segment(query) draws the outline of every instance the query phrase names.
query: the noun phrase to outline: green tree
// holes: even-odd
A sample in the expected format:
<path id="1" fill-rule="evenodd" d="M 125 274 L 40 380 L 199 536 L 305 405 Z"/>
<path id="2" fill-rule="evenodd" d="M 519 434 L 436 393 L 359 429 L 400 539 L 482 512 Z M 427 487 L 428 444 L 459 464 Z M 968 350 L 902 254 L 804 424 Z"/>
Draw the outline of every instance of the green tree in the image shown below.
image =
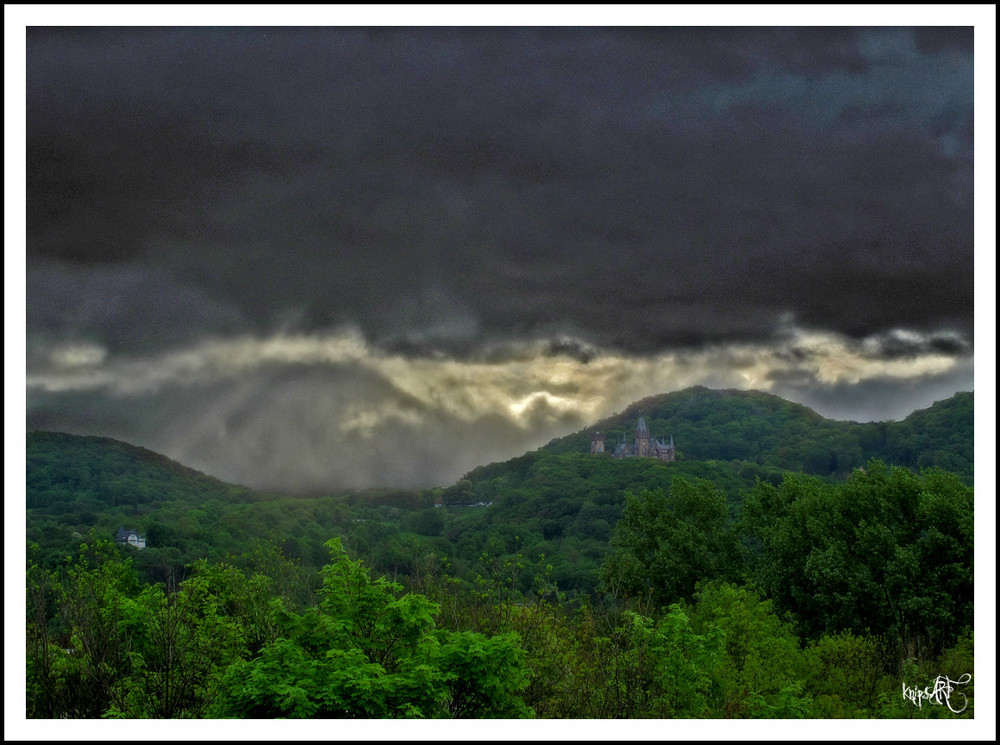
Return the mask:
<path id="1" fill-rule="evenodd" d="M 822 718 L 868 718 L 876 716 L 878 699 L 885 673 L 885 650 L 881 638 L 844 632 L 824 636 L 810 643 L 806 651 L 808 666 L 807 689 L 814 698 L 813 715 Z M 899 686 L 894 675 L 890 683 L 894 691 Z"/>
<path id="2" fill-rule="evenodd" d="M 62 586 L 60 614 L 70 634 L 73 664 L 66 667 L 75 667 L 85 691 L 88 713 L 81 712 L 78 716 L 101 716 L 112 706 L 120 702 L 122 691 L 121 683 L 134 669 L 133 655 L 137 621 L 134 611 L 134 602 L 141 589 L 130 558 L 122 555 L 121 550 L 109 542 L 99 542 L 92 546 L 82 546 L 79 560 L 68 571 Z"/>
<path id="3" fill-rule="evenodd" d="M 601 581 L 605 590 L 616 596 L 630 598 L 649 598 L 655 605 L 663 606 L 692 597 L 697 582 L 707 577 L 736 580 L 741 572 L 741 547 L 729 517 L 729 509 L 724 495 L 710 482 L 698 480 L 692 484 L 681 478 L 675 478 L 668 496 L 661 490 L 642 490 L 638 495 L 626 491 L 624 512 L 616 527 L 612 542 L 613 550 L 601 568 Z"/>
<path id="4" fill-rule="evenodd" d="M 327 542 L 332 561 L 323 568 L 319 605 L 300 614 L 282 609 L 277 613 L 281 636 L 266 645 L 253 660 L 238 660 L 229 666 L 221 682 L 219 697 L 212 710 L 214 716 L 287 717 L 362 717 L 521 716 L 531 714 L 518 695 L 527 682 L 523 653 L 511 637 L 440 631 L 434 627 L 438 606 L 421 595 L 403 592 L 401 586 L 382 577 L 373 578 L 362 562 L 349 559 L 338 538 Z"/>
<path id="5" fill-rule="evenodd" d="M 751 536 L 760 541 L 763 550 L 754 568 L 755 579 L 782 610 L 791 611 L 806 634 L 812 638 L 845 630 L 884 635 L 896 641 L 901 658 L 934 655 L 953 642 L 962 629 L 972 624 L 973 534 L 973 492 L 953 475 L 932 469 L 919 474 L 873 461 L 841 485 L 829 485 L 803 477 L 789 477 L 778 487 L 760 482 L 744 502 L 744 524 Z"/>
<path id="6" fill-rule="evenodd" d="M 54 660 L 64 652 L 56 645 L 50 630 L 50 621 L 55 611 L 55 604 L 59 586 L 58 577 L 52 572 L 44 569 L 31 559 L 27 572 L 26 603 L 26 704 L 27 718 L 54 718 L 59 710 L 59 688 L 54 671 Z"/>
<path id="7" fill-rule="evenodd" d="M 132 658 L 134 671 L 118 683 L 123 692 L 118 704 L 104 716 L 169 718 L 202 716 L 210 702 L 222 670 L 245 653 L 244 631 L 237 619 L 226 613 L 225 600 L 213 591 L 212 584 L 205 575 L 187 579 L 176 593 L 168 593 L 159 585 L 149 587 L 136 599 L 132 612 L 137 615 Z"/>
<path id="8" fill-rule="evenodd" d="M 421 512 L 417 518 L 415 528 L 417 533 L 424 536 L 440 536 L 444 528 L 444 519 L 443 510 L 431 508 Z"/>
<path id="9" fill-rule="evenodd" d="M 448 714 L 455 718 L 523 718 L 532 716 L 532 711 L 525 703 L 519 692 L 528 686 L 528 671 L 525 666 L 525 656 L 514 635 L 499 635 L 488 637 L 478 633 L 468 631 L 464 632 L 438 632 L 436 636 L 440 645 L 434 652 L 432 659 L 442 672 L 447 688 L 446 706 Z"/>
<path id="10" fill-rule="evenodd" d="M 801 718 L 809 716 L 812 698 L 804 691 L 806 660 L 790 624 L 783 621 L 774 613 L 770 601 L 762 600 L 751 590 L 725 583 L 712 582 L 703 587 L 698 593 L 692 612 L 692 626 L 695 632 L 719 643 L 718 666 L 713 672 L 717 683 L 718 697 L 715 702 L 716 716 L 743 718 Z"/>

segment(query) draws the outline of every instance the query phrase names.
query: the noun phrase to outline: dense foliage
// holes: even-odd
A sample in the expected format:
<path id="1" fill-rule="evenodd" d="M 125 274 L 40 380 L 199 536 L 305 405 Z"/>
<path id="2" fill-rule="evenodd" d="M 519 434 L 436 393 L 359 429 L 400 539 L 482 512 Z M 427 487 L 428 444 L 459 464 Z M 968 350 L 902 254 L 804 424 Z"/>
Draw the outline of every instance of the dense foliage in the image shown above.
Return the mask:
<path id="1" fill-rule="evenodd" d="M 957 716 L 946 706 L 916 706 L 900 696 L 900 685 L 922 689 L 942 674 L 957 682 L 973 672 L 973 500 L 970 451 L 958 458 L 973 398 L 962 394 L 898 423 L 856 426 L 862 451 L 898 452 L 902 465 L 873 460 L 845 473 L 812 475 L 784 470 L 773 449 L 723 460 L 695 460 L 674 431 L 683 458 L 670 464 L 646 459 L 618 460 L 552 447 L 476 469 L 450 488 L 418 491 L 384 490 L 298 497 L 262 494 L 217 481 L 142 449 L 110 440 L 46 433 L 28 435 L 27 714 L 31 717 L 926 717 Z M 802 408 L 758 394 L 729 396 L 693 389 L 661 400 L 719 424 L 714 406 L 691 404 L 706 396 L 730 411 L 773 405 L 770 425 L 754 424 L 756 437 L 801 426 Z M 108 542 L 120 526 L 138 529 L 149 542 L 144 550 Z M 955 685 L 954 708 L 971 717 L 973 685 Z M 912 468 L 914 459 L 928 466 L 950 458 L 960 472 Z M 654 434 L 664 421 L 654 406 L 644 408 Z M 813 441 L 827 424 L 806 418 Z M 783 453 L 811 447 L 791 438 Z M 754 423 L 745 411 L 739 431 Z"/>
<path id="2" fill-rule="evenodd" d="M 141 586 L 128 558 L 108 543 L 83 547 L 79 558 L 60 573 L 49 573 L 34 565 L 28 571 L 28 715 L 39 717 L 400 717 L 520 717 L 530 713 L 518 693 L 527 684 L 523 653 L 511 635 L 486 635 L 435 628 L 436 605 L 423 596 L 404 592 L 401 587 L 382 578 L 373 579 L 362 563 L 348 559 L 338 540 L 328 542 L 331 555 L 316 602 L 298 611 L 292 599 L 277 592 L 273 578 L 261 572 L 245 573 L 226 565 L 198 564 L 196 572 L 170 594 L 160 585 Z"/>
<path id="3" fill-rule="evenodd" d="M 707 718 L 910 717 L 973 716 L 972 684 L 962 684 L 951 709 L 941 706 L 915 707 L 900 698 L 900 682 L 922 689 L 942 673 L 959 682 L 973 672 L 972 632 L 955 633 L 941 654 L 902 658 L 900 646 L 883 634 L 838 629 L 803 638 L 794 619 L 780 615 L 772 603 L 750 586 L 717 580 L 700 582 L 692 594 L 664 608 L 643 598 L 624 604 L 561 603 L 544 588 L 533 597 L 524 597 L 501 575 L 483 579 L 476 592 L 465 592 L 447 577 L 425 576 L 422 594 L 375 575 L 332 539 L 318 589 L 304 604 L 281 590 L 281 558 L 262 571 L 200 561 L 174 591 L 140 582 L 132 562 L 133 549 L 105 543 L 83 546 L 77 556 L 55 571 L 29 564 L 27 592 L 27 696 L 29 717 L 230 717 L 611 718 L 678 717 Z"/>
<path id="4" fill-rule="evenodd" d="M 659 607 L 692 597 L 699 581 L 706 577 L 733 582 L 741 577 L 743 564 L 737 528 L 732 524 L 724 496 L 708 481 L 692 484 L 677 478 L 668 494 L 661 489 L 633 494 L 627 491 L 624 514 L 617 526 L 612 545 L 616 548 L 602 566 L 601 577 L 604 587 L 618 597 L 645 597 Z"/>
<path id="5" fill-rule="evenodd" d="M 843 629 L 884 635 L 898 642 L 910 657 L 922 651 L 938 652 L 955 641 L 957 632 L 972 625 L 973 595 L 973 492 L 950 473 L 930 469 L 919 475 L 900 467 L 889 468 L 875 460 L 842 485 L 823 484 L 801 477 L 788 478 L 779 486 L 760 483 L 745 500 L 745 525 L 748 532 L 762 542 L 763 550 L 756 559 L 754 577 L 780 608 L 790 611 L 808 636 Z"/>
<path id="6" fill-rule="evenodd" d="M 641 411 L 654 439 L 673 437 L 680 457 L 692 460 L 740 460 L 765 468 L 775 468 L 818 475 L 846 475 L 872 458 L 914 469 L 935 466 L 958 474 L 965 484 L 973 483 L 973 392 L 962 392 L 897 422 L 858 423 L 828 420 L 807 408 L 772 395 L 754 391 L 720 390 L 697 387 L 645 399 L 628 407 L 624 412 L 599 422 L 587 430 L 552 441 L 545 448 L 552 453 L 589 452 L 589 432 L 598 428 L 609 442 L 632 439 L 637 418 Z"/>
<path id="7" fill-rule="evenodd" d="M 613 460 L 580 453 L 553 455 L 541 449 L 505 463 L 479 468 L 450 488 L 419 491 L 375 490 L 334 495 L 284 496 L 261 494 L 222 483 L 159 457 L 149 474 L 141 467 L 149 452 L 134 447 L 135 461 L 127 458 L 130 446 L 116 441 L 37 432 L 28 436 L 29 503 L 26 538 L 40 547 L 40 563 L 53 565 L 84 541 L 112 538 L 120 527 L 139 530 L 148 546 L 135 557 L 137 569 L 145 581 L 180 581 L 196 559 L 227 560 L 261 541 L 277 545 L 284 556 L 316 571 L 327 560 L 323 543 L 332 535 L 340 536 L 346 547 L 377 570 L 395 576 L 413 576 L 431 554 L 449 563 L 452 573 L 469 582 L 487 570 L 483 557 L 498 561 L 525 559 L 552 564 L 552 579 L 567 593 L 593 593 L 597 587 L 597 571 L 609 549 L 609 540 L 623 509 L 625 492 L 657 487 L 668 490 L 675 479 L 710 481 L 720 487 L 731 507 L 738 510 L 738 494 L 752 487 L 758 475 L 780 484 L 782 471 L 750 468 L 744 463 L 685 461 L 668 464 L 648 459 Z M 119 495 L 131 486 L 163 497 L 146 501 L 123 500 Z M 41 466 L 47 475 L 44 490 L 32 472 Z M 530 590 L 530 579 L 523 574 L 521 590 Z M 82 471 L 92 475 L 80 483 L 75 479 Z"/>

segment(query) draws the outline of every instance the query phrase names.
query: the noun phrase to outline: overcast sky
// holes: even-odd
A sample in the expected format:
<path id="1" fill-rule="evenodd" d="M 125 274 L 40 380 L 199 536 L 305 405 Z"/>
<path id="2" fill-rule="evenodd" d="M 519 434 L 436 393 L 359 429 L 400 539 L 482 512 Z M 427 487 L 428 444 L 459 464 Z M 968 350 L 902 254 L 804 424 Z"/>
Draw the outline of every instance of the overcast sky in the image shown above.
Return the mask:
<path id="1" fill-rule="evenodd" d="M 480 463 L 509 458 L 620 410 L 637 398 L 696 385 L 761 389 L 807 404 L 826 416 L 863 421 L 897 418 L 973 386 L 973 33 L 971 27 L 544 28 L 29 28 L 26 52 L 26 427 L 110 436 L 145 446 L 223 479 L 257 487 L 319 491 L 376 485 L 443 486 Z"/>

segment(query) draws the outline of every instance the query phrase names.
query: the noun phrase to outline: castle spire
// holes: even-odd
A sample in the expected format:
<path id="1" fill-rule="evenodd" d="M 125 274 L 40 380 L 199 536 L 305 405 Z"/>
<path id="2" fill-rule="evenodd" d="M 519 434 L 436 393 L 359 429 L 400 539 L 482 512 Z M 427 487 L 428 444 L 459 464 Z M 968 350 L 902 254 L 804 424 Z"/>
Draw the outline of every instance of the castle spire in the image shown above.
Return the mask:
<path id="1" fill-rule="evenodd" d="M 645 436 L 648 437 L 649 431 L 644 419 L 642 411 L 640 411 L 640 414 L 636 428 L 636 435 L 639 437 Z"/>
<path id="2" fill-rule="evenodd" d="M 591 453 L 603 453 L 605 450 L 605 438 L 603 434 L 600 430 L 595 430 L 591 436 Z"/>

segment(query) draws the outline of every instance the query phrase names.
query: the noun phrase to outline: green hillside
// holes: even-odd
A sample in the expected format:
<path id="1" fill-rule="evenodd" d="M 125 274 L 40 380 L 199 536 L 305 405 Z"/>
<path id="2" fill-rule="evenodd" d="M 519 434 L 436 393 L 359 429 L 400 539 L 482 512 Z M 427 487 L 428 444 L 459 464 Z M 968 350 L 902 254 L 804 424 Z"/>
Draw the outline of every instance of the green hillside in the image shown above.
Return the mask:
<path id="1" fill-rule="evenodd" d="M 250 548 L 255 539 L 274 537 L 271 527 L 291 529 L 284 521 L 266 522 L 266 504 L 278 498 L 224 482 L 186 467 L 158 453 L 109 438 L 71 435 L 63 433 L 38 431 L 27 434 L 26 505 L 26 536 L 28 544 L 35 546 L 35 559 L 52 566 L 85 541 L 113 538 L 120 526 L 138 530 L 147 540 L 149 548 L 136 557 L 148 580 L 168 573 L 183 576 L 186 567 L 199 558 L 220 557 L 233 550 Z M 242 516 L 254 514 L 244 522 Z"/>
<path id="2" fill-rule="evenodd" d="M 734 515 L 740 512 L 740 494 L 753 487 L 758 477 L 780 484 L 785 472 L 729 461 L 681 461 L 666 463 L 644 458 L 617 459 L 581 453 L 554 454 L 542 449 L 508 461 L 478 468 L 442 493 L 445 508 L 440 534 L 448 537 L 452 550 L 451 558 L 460 568 L 479 569 L 481 555 L 512 561 L 519 556 L 536 563 L 552 566 L 551 577 L 562 590 L 592 592 L 597 588 L 597 571 L 608 552 L 609 541 L 623 510 L 626 492 L 637 493 L 644 489 L 662 489 L 669 493 L 676 478 L 692 483 L 707 482 L 720 492 Z M 460 505 L 488 503 L 488 508 L 469 508 Z M 530 576 L 522 578 L 525 588 L 530 586 Z"/>
<path id="3" fill-rule="evenodd" d="M 321 496 L 268 495 L 221 482 L 150 451 L 110 439 L 43 432 L 27 435 L 27 541 L 37 546 L 48 565 L 91 536 L 111 538 L 120 527 L 134 528 L 147 537 L 148 547 L 137 559 L 150 578 L 169 570 L 181 575 L 195 559 L 239 556 L 263 541 L 307 568 L 319 568 L 325 559 L 324 541 L 335 535 L 377 569 L 409 577 L 430 553 L 449 563 L 457 577 L 470 578 L 486 570 L 489 562 L 526 560 L 551 567 L 551 578 L 565 591 L 591 593 L 597 587 L 597 570 L 607 554 L 610 539 L 623 510 L 625 493 L 661 488 L 669 493 L 675 478 L 708 482 L 723 495 L 735 519 L 742 510 L 742 497 L 758 481 L 778 485 L 787 474 L 802 471 L 836 482 L 872 457 L 913 468 L 935 465 L 953 471 L 968 485 L 972 479 L 972 393 L 960 394 L 898 422 L 865 424 L 826 420 L 807 408 L 764 393 L 692 389 L 641 400 L 619 414 L 597 423 L 609 441 L 632 435 L 640 410 L 655 438 L 674 437 L 679 459 L 671 463 L 635 458 L 622 460 L 589 454 L 591 428 L 553 441 L 543 448 L 506 461 L 480 466 L 448 488 L 416 491 L 380 489 Z M 520 580 L 526 590 L 533 579 L 526 573 Z M 439 499 L 445 509 L 433 509 Z"/>
<path id="4" fill-rule="evenodd" d="M 880 423 L 868 426 L 861 436 L 861 444 L 866 458 L 876 457 L 887 462 L 914 468 L 936 467 L 958 474 L 968 486 L 973 483 L 974 465 L 974 398 L 973 392 L 960 392 L 948 399 L 934 403 L 931 407 L 913 413 L 901 422 Z"/>
<path id="5" fill-rule="evenodd" d="M 82 513 L 114 507 L 124 507 L 138 512 L 140 505 L 173 500 L 180 497 L 210 500 L 238 501 L 253 496 L 252 490 L 228 484 L 184 466 L 150 450 L 108 438 L 73 435 L 55 432 L 34 431 L 27 434 L 27 507 L 61 513 L 75 510 Z"/>
<path id="6" fill-rule="evenodd" d="M 631 443 L 639 414 L 643 416 L 654 439 L 674 438 L 679 460 L 741 460 L 761 466 L 820 475 L 845 476 L 874 457 L 914 469 L 935 466 L 957 473 L 967 485 L 973 482 L 973 394 L 964 392 L 914 413 L 901 422 L 860 423 L 828 420 L 810 409 L 770 394 L 755 391 L 719 390 L 695 387 L 677 392 L 646 398 L 580 432 L 551 441 L 544 449 L 552 453 L 589 452 L 591 431 L 601 430 L 609 446 L 621 437 Z"/>
<path id="7" fill-rule="evenodd" d="M 266 494 L 223 483 L 145 449 L 108 439 L 34 431 L 27 437 L 27 715 L 32 718 L 163 717 L 472 716 L 580 718 L 760 717 L 974 717 L 972 684 L 962 690 L 970 705 L 957 714 L 941 706 L 915 709 L 899 696 L 900 680 L 916 690 L 941 673 L 966 682 L 973 668 L 973 490 L 938 468 L 914 473 L 910 465 L 954 464 L 972 478 L 972 394 L 961 394 L 895 423 L 833 423 L 800 406 L 763 394 L 693 389 L 642 401 L 598 425 L 613 438 L 629 434 L 640 409 L 656 438 L 674 436 L 679 458 L 673 462 L 589 454 L 589 429 L 508 461 L 479 466 L 449 488 L 414 491 L 387 489 L 309 496 Z M 873 460 L 845 475 L 840 471 L 857 452 L 893 457 L 903 468 Z M 146 549 L 109 543 L 122 525 L 146 536 Z M 813 456 L 816 475 L 783 467 Z"/>

